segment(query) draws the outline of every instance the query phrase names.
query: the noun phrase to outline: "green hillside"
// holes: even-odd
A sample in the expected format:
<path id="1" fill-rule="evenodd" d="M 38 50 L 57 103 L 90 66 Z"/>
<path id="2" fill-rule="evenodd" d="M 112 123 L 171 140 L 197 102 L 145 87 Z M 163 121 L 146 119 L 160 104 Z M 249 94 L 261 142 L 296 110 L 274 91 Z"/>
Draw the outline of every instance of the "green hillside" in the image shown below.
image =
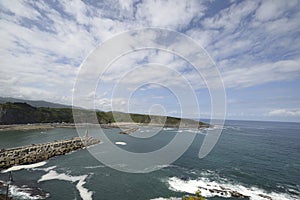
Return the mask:
<path id="1" fill-rule="evenodd" d="M 26 103 L 17 103 L 19 102 L 11 103 L 9 102 L 0 104 L 0 124 L 16 124 L 39 123 L 74 123 L 73 114 L 71 108 L 60 108 L 38 107 L 34 107 Z M 97 111 L 97 118 L 100 124 L 107 124 L 112 123 L 116 121 L 121 122 L 133 122 L 146 124 L 150 123 L 159 124 L 164 124 L 169 127 L 178 127 L 181 121 L 183 126 L 188 126 L 192 124 L 195 124 L 195 121 L 190 119 L 183 119 L 172 117 L 156 116 L 152 116 L 140 114 L 128 114 L 120 112 L 109 112 Z M 199 127 L 208 127 L 209 125 L 200 121 L 199 123 Z M 83 112 L 89 112 L 88 110 Z"/>

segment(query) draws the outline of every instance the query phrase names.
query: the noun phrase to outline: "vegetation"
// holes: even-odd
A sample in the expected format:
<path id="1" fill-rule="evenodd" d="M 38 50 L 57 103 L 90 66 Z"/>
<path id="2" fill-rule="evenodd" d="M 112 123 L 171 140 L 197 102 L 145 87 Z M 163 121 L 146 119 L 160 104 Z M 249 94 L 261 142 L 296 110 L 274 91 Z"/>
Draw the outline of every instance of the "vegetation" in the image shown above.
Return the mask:
<path id="1" fill-rule="evenodd" d="M 185 195 L 187 196 L 182 197 L 182 200 L 206 200 L 205 197 L 202 196 L 200 191 L 198 191 L 200 190 L 196 191 L 195 196 Z"/>
<path id="2" fill-rule="evenodd" d="M 3 104 L 0 104 L 0 124 L 16 124 L 37 123 L 41 123 L 60 122 L 73 123 L 72 109 L 68 108 L 47 108 L 43 107 L 39 108 L 33 107 L 26 103 L 7 103 Z"/>
<path id="3" fill-rule="evenodd" d="M 19 102 L 12 103 L 8 103 L 0 104 L 0 124 L 16 124 L 39 123 L 74 123 L 72 108 L 59 108 L 39 107 L 35 107 L 30 105 L 26 103 L 17 103 Z M 181 122 L 185 126 L 195 124 L 201 127 L 208 127 L 209 125 L 205 123 L 201 122 L 197 122 L 193 120 L 189 119 L 183 119 L 172 117 L 159 116 L 138 114 L 130 114 L 119 112 L 109 112 L 97 111 L 96 113 L 99 124 L 108 124 L 116 122 L 131 122 L 147 124 L 149 123 L 164 124 L 169 127 L 178 127 Z M 84 113 L 88 113 L 91 111 L 85 110 L 78 110 Z M 83 116 L 83 122 L 89 121 Z"/>

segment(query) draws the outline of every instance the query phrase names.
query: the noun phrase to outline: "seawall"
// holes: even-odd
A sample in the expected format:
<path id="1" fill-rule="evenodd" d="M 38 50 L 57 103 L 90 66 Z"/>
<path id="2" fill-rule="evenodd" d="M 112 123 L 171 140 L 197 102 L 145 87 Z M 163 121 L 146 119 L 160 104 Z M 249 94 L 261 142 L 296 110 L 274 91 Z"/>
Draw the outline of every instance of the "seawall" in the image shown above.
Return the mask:
<path id="1" fill-rule="evenodd" d="M 19 165 L 30 164 L 43 161 L 55 156 L 63 155 L 69 152 L 76 150 L 81 149 L 88 146 L 96 144 L 101 141 L 92 137 L 86 136 L 81 138 L 77 137 L 70 139 L 57 141 L 46 143 L 29 145 L 15 148 L 5 149 L 0 149 L 0 170 L 9 168 L 15 165 Z"/>

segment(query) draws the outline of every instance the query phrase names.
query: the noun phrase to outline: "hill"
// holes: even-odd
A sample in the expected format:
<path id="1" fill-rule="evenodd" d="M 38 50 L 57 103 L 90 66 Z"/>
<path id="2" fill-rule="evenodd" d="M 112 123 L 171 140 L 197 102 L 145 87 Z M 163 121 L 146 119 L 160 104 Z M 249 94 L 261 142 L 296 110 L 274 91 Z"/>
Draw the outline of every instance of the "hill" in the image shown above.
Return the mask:
<path id="1" fill-rule="evenodd" d="M 66 105 L 55 103 L 45 101 L 41 101 L 27 100 L 14 98 L 8 97 L 0 97 L 0 104 L 3 104 L 8 102 L 15 103 L 26 103 L 34 107 L 41 107 L 58 108 L 72 108 L 72 106 L 68 105 Z"/>
<path id="2" fill-rule="evenodd" d="M 26 103 L 14 102 L 15 103 L 8 102 L 0 104 L 0 125 L 15 124 L 42 123 L 74 123 L 73 114 L 71 108 L 61 108 L 39 107 L 35 107 Z M 132 122 L 146 124 L 152 123 L 159 124 L 163 124 L 167 127 L 178 127 L 182 121 L 182 125 L 187 126 L 197 123 L 199 127 L 208 127 L 209 125 L 205 123 L 189 119 L 182 119 L 174 117 L 166 116 L 168 117 L 163 116 L 147 115 L 130 113 L 129 115 L 125 113 L 119 112 L 110 112 L 96 111 L 98 122 L 101 124 L 107 124 L 114 123 L 116 118 L 118 122 Z M 85 113 L 90 111 L 84 110 Z M 128 116 L 131 118 L 129 120 Z"/>

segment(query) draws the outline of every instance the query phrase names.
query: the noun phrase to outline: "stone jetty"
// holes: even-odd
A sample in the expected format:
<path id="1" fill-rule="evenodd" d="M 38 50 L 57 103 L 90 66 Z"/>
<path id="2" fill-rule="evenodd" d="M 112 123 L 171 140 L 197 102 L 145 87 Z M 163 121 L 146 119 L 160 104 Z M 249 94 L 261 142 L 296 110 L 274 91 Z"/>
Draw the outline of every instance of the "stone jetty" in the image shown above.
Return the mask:
<path id="1" fill-rule="evenodd" d="M 55 156 L 63 155 L 69 152 L 83 148 L 92 145 L 97 144 L 101 141 L 87 135 L 81 138 L 79 137 L 72 138 L 72 139 L 56 141 L 47 143 L 38 144 L 34 144 L 26 146 L 14 148 L 6 149 L 0 149 L 0 170 L 9 168 L 15 165 L 19 165 L 30 164 L 40 162 L 48 159 Z"/>
<path id="2" fill-rule="evenodd" d="M 120 134 L 130 134 L 138 130 L 140 128 L 131 128 L 126 130 L 120 131 Z"/>

